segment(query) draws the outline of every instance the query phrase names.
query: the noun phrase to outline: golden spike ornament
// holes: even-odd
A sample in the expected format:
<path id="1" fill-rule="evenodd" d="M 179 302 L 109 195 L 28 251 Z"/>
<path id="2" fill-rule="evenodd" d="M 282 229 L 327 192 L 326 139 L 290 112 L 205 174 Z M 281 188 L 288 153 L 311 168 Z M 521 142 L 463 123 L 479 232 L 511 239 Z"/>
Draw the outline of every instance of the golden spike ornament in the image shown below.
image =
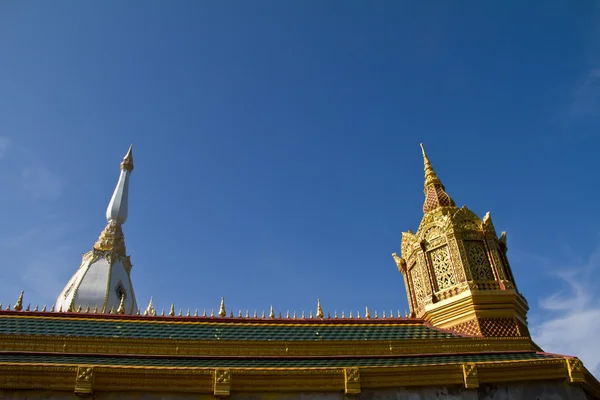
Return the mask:
<path id="1" fill-rule="evenodd" d="M 229 317 L 232 318 L 234 317 L 233 311 L 231 309 Z"/>
<path id="2" fill-rule="evenodd" d="M 349 313 L 349 318 L 353 318 L 353 315 L 351 310 Z"/>
<path id="3" fill-rule="evenodd" d="M 42 312 L 46 312 L 47 310 L 46 304 L 45 303 L 42 309 Z"/>
<path id="4" fill-rule="evenodd" d="M 313 316 L 313 313 L 311 309 L 309 312 L 309 318 L 311 319 L 315 318 Z"/>
<path id="5" fill-rule="evenodd" d="M 249 311 L 247 308 L 245 315 L 246 319 L 247 318 L 251 317 L 249 315 Z"/>
<path id="6" fill-rule="evenodd" d="M 275 318 L 275 315 L 274 310 L 272 304 L 270 307 L 269 318 L 271 318 L 271 319 Z"/>
<path id="7" fill-rule="evenodd" d="M 28 304 L 25 310 L 26 311 L 30 311 L 30 304 Z"/>
<path id="8" fill-rule="evenodd" d="M 165 316 L 165 311 L 163 307 L 161 311 L 161 316 Z"/>
<path id="9" fill-rule="evenodd" d="M 124 293 L 121 297 L 119 305 L 116 313 L 121 315 L 125 314 L 125 306 L 124 302 L 125 300 L 125 296 Z"/>
<path id="10" fill-rule="evenodd" d="M 88 304 L 85 311 L 86 313 L 90 313 L 90 307 Z"/>
<path id="11" fill-rule="evenodd" d="M 82 305 L 80 304 L 77 308 L 76 312 L 79 313 L 81 313 L 83 309 L 82 310 Z"/>
<path id="12" fill-rule="evenodd" d="M 386 312 L 387 311 L 383 310 L 382 318 L 384 318 L 385 320 L 386 316 Z"/>
<path id="13" fill-rule="evenodd" d="M 198 317 L 198 309 L 195 309 L 194 316 L 194 317 Z"/>
<path id="14" fill-rule="evenodd" d="M 238 314 L 238 318 L 242 318 L 242 310 L 240 309 Z"/>
<path id="15" fill-rule="evenodd" d="M 36 312 L 38 311 L 38 305 L 37 303 L 33 311 Z"/>
<path id="16" fill-rule="evenodd" d="M 305 319 L 305 313 L 303 310 L 301 314 L 301 319 Z"/>
<path id="17" fill-rule="evenodd" d="M 297 314 L 295 310 L 294 309 L 293 315 L 293 319 L 297 319 Z"/>
<path id="18" fill-rule="evenodd" d="M 180 308 L 178 315 L 180 318 L 182 315 L 182 308 Z"/>
<path id="19" fill-rule="evenodd" d="M 345 314 L 343 310 L 341 313 L 341 318 L 345 318 Z"/>
<path id="20" fill-rule="evenodd" d="M 328 312 L 327 317 L 329 319 L 331 319 L 331 315 L 330 312 Z"/>
<path id="21" fill-rule="evenodd" d="M 282 314 L 280 311 L 278 314 L 278 318 L 281 319 L 282 319 Z"/>
<path id="22" fill-rule="evenodd" d="M 322 310 L 320 299 L 318 299 L 317 304 L 317 310 L 316 314 L 317 318 L 322 318 L 324 317 L 323 308 Z"/>
<path id="23" fill-rule="evenodd" d="M 224 297 L 222 297 L 221 300 L 219 312 L 219 316 L 221 317 L 225 317 L 227 314 L 224 301 Z"/>
<path id="24" fill-rule="evenodd" d="M 264 309 L 262 312 L 262 317 L 263 319 L 267 317 L 266 316 Z"/>
<path id="25" fill-rule="evenodd" d="M 337 311 L 334 311 L 334 318 L 337 319 L 338 317 Z"/>
<path id="26" fill-rule="evenodd" d="M 365 317 L 366 319 L 370 319 L 371 317 L 371 315 L 369 311 L 368 306 L 366 306 L 365 309 Z M 360 318 L 360 316 L 357 311 L 357 317 Z"/>
<path id="27" fill-rule="evenodd" d="M 11 304 L 9 303 L 6 309 L 6 311 L 10 311 L 11 309 Z"/>
<path id="28" fill-rule="evenodd" d="M 211 313 L 210 317 L 215 317 L 214 309 L 211 309 Z"/>
<path id="29" fill-rule="evenodd" d="M 169 314 L 167 315 L 171 316 L 175 316 L 175 312 L 174 303 L 172 303 L 170 309 Z"/>
<path id="30" fill-rule="evenodd" d="M 96 313 L 98 313 L 98 308 L 97 304 L 94 308 L 93 312 Z"/>
<path id="31" fill-rule="evenodd" d="M 206 317 L 207 315 L 206 309 L 205 308 L 203 311 L 203 315 L 201 316 Z"/>
<path id="32" fill-rule="evenodd" d="M 290 317 L 290 312 L 288 309 L 286 313 L 286 318 L 289 319 Z"/>
<path id="33" fill-rule="evenodd" d="M 54 303 L 51 307 L 50 312 L 54 312 L 55 311 L 55 307 Z"/>
<path id="34" fill-rule="evenodd" d="M 257 318 L 257 312 L 258 311 L 254 310 L 253 318 Z"/>
<path id="35" fill-rule="evenodd" d="M 141 315 L 141 312 L 139 308 L 137 308 L 136 313 L 136 315 Z"/>
<path id="36" fill-rule="evenodd" d="M 0 312 L 2 309 L 2 303 L 0 303 Z"/>
<path id="37" fill-rule="evenodd" d="M 375 314 L 374 318 L 377 319 L 379 318 L 378 313 L 377 309 L 376 311 L 375 309 Z"/>
<path id="38" fill-rule="evenodd" d="M 14 309 L 16 311 L 21 311 L 22 309 L 23 299 L 24 291 L 21 291 L 21 292 L 16 303 L 15 302 Z"/>

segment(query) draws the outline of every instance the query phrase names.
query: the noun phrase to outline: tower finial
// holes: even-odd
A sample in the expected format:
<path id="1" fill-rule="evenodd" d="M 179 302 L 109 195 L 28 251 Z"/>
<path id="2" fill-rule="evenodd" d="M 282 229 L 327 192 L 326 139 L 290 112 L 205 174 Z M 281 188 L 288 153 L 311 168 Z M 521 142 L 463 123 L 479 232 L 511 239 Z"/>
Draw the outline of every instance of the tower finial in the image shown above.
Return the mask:
<path id="1" fill-rule="evenodd" d="M 420 147 L 421 147 L 424 161 L 425 179 L 425 187 L 434 184 L 441 185 L 443 188 L 443 185 L 434 170 L 429 160 L 423 144 L 421 142 Z"/>
<path id="2" fill-rule="evenodd" d="M 132 152 L 132 144 L 131 144 L 123 160 L 120 165 L 121 169 L 129 170 L 131 172 L 134 168 Z"/>
<path id="3" fill-rule="evenodd" d="M 445 192 L 445 188 L 441 181 L 434 170 L 425 151 L 423 144 L 421 142 L 420 146 L 421 146 L 424 162 L 425 181 L 424 185 L 425 201 L 423 207 L 423 212 L 426 213 L 434 210 L 440 207 L 454 207 L 455 204 L 451 197 Z"/>

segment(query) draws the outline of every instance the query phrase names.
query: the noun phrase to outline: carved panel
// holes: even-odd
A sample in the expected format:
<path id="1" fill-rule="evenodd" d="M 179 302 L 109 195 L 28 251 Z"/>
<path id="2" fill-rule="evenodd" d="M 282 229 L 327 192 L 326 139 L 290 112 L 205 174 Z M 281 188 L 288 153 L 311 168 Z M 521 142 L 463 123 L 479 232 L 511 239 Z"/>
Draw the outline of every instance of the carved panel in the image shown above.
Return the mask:
<path id="1" fill-rule="evenodd" d="M 483 241 L 465 241 L 464 244 L 472 274 L 473 280 L 484 281 L 491 281 L 495 279 Z"/>
<path id="2" fill-rule="evenodd" d="M 429 304 L 431 300 L 433 291 L 432 288 L 432 284 L 430 278 L 430 274 L 427 266 L 425 263 L 425 259 L 423 253 L 419 252 L 417 256 L 417 266 L 422 282 L 424 290 L 424 304 Z"/>
<path id="3" fill-rule="evenodd" d="M 492 257 L 500 278 L 501 280 L 505 280 L 507 279 L 504 271 L 505 267 L 503 263 L 501 262 L 498 251 L 495 244 L 492 240 L 488 240 L 488 246 L 491 250 Z"/>
<path id="4" fill-rule="evenodd" d="M 448 236 L 447 240 L 452 264 L 453 264 L 457 279 L 458 282 L 465 282 L 467 279 L 465 273 L 465 266 L 460 254 L 458 244 L 454 236 Z"/>
<path id="5" fill-rule="evenodd" d="M 451 264 L 447 245 L 443 246 L 428 252 L 433 266 L 436 281 L 440 290 L 447 288 L 456 284 L 456 280 L 452 264 Z"/>
<path id="6" fill-rule="evenodd" d="M 424 291 L 420 268 L 416 265 L 413 265 L 413 268 L 410 269 L 410 274 L 413 285 L 414 290 L 416 299 L 419 306 L 422 306 L 425 295 L 425 291 Z"/>

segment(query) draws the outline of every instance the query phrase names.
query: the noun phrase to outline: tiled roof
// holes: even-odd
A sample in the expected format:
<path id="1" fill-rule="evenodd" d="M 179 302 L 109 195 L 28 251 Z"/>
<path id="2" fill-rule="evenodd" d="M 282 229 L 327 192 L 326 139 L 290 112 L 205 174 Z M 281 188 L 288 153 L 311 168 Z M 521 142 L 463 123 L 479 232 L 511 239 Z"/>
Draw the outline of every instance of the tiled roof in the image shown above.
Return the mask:
<path id="1" fill-rule="evenodd" d="M 555 355 L 531 352 L 512 352 L 510 353 L 493 353 L 471 354 L 409 356 L 383 357 L 306 357 L 302 358 L 254 357 L 241 358 L 237 357 L 176 357 L 172 356 L 162 357 L 83 355 L 41 354 L 13 353 L 0 353 L 0 363 L 22 363 L 72 365 L 104 365 L 127 366 L 164 367 L 232 368 L 310 368 L 343 367 L 351 366 L 358 367 L 429 365 L 452 364 L 478 362 L 528 361 L 557 358 Z"/>
<path id="2" fill-rule="evenodd" d="M 421 320 L 315 320 L 291 320 L 286 319 L 274 320 L 224 318 L 146 317 L 122 316 L 108 316 L 94 317 L 86 314 L 28 313 L 5 312 L 0 314 L 0 335 L 41 335 L 67 337 L 131 338 L 142 339 L 215 340 L 264 340 L 287 341 L 380 340 L 425 339 L 441 339 L 457 336 L 428 326 Z"/>

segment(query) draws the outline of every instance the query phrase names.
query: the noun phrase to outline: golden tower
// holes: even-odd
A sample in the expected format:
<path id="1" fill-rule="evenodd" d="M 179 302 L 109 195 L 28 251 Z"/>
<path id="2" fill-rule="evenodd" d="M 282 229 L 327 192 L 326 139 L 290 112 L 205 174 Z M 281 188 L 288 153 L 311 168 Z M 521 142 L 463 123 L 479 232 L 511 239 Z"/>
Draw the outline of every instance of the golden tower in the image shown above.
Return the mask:
<path id="1" fill-rule="evenodd" d="M 433 169 L 422 145 L 425 170 L 425 199 L 423 207 L 424 216 L 416 233 L 410 231 L 402 233 L 401 251 L 402 258 L 393 253 L 398 268 L 403 275 L 412 316 L 425 319 L 435 326 L 464 334 L 492 337 L 506 337 L 529 336 L 526 316 L 528 309 L 527 301 L 518 291 L 506 254 L 506 232 L 497 237 L 489 212 L 481 219 L 465 206 L 458 208 Z"/>

